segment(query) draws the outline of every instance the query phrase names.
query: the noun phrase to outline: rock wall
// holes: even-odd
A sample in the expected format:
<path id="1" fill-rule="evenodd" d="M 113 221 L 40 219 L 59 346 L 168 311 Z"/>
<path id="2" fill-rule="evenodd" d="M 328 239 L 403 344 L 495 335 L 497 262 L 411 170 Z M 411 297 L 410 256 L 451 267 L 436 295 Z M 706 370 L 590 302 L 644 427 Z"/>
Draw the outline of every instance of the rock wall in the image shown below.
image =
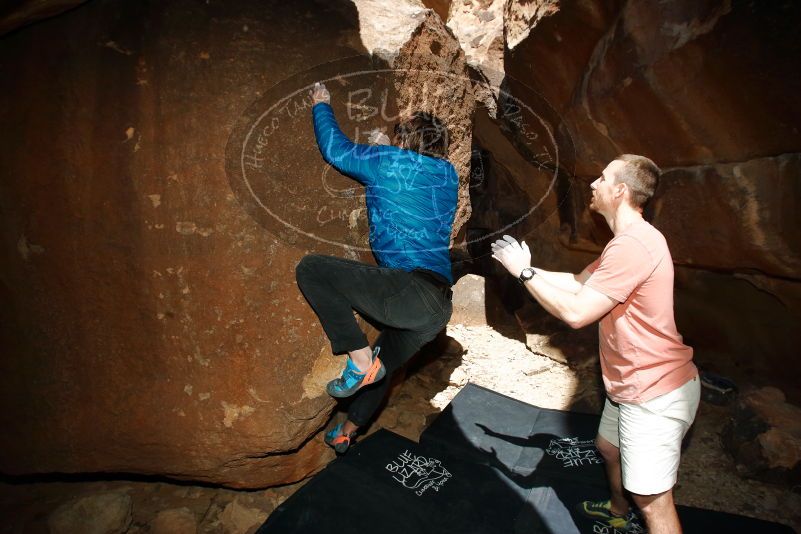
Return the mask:
<path id="1" fill-rule="evenodd" d="M 796 487 L 801 480 L 801 408 L 786 402 L 785 396 L 778 388 L 766 387 L 745 392 L 738 400 L 734 408 L 732 418 L 721 434 L 723 445 L 734 458 L 737 472 L 748 477 Z"/>
<path id="2" fill-rule="evenodd" d="M 531 234 L 538 248 L 535 254 L 545 268 L 579 270 L 601 251 L 611 235 L 603 220 L 588 211 L 589 184 L 618 153 L 638 153 L 650 156 L 666 171 L 648 215 L 667 237 L 677 266 L 678 323 L 690 342 L 702 348 L 697 355 L 704 366 L 731 371 L 738 379 L 748 380 L 755 365 L 797 400 L 801 367 L 787 361 L 801 336 L 791 325 L 801 320 L 798 310 L 801 211 L 797 209 L 801 179 L 797 156 L 801 150 L 801 106 L 796 96 L 801 88 L 801 77 L 794 65 L 801 49 L 801 37 L 796 29 L 801 13 L 798 3 L 690 2 L 541 2 L 507 2 L 504 15 L 505 54 L 498 115 L 490 121 L 476 121 L 474 137 L 496 162 L 496 183 L 511 182 L 516 190 L 542 190 L 552 179 L 548 173 L 537 173 L 536 151 L 526 151 L 524 131 L 504 111 L 516 98 L 533 110 L 522 119 L 532 126 L 533 138 L 553 137 L 555 143 L 540 161 L 558 166 L 557 183 L 544 206 L 553 205 L 534 222 L 520 221 L 515 235 Z M 483 192 L 493 206 L 480 215 L 509 221 L 541 198 L 530 193 L 515 200 L 502 200 L 503 187 Z M 504 138 L 526 159 L 528 168 L 504 163 L 495 155 Z M 733 304 L 744 299 L 755 303 L 752 310 Z M 476 218 L 467 228 L 489 226 Z M 714 294 L 717 300 L 703 299 L 703 294 Z"/>
<path id="3" fill-rule="evenodd" d="M 364 49 L 357 8 L 349 2 L 240 2 L 236 5 L 183 2 L 97 1 L 7 35 L 0 43 L 2 144 L 0 308 L 2 429 L 0 471 L 8 474 L 98 472 L 151 474 L 244 487 L 261 487 L 300 480 L 333 457 L 317 435 L 335 405 L 323 386 L 341 370 L 312 312 L 294 283 L 294 266 L 305 253 L 318 252 L 371 260 L 359 188 L 323 163 L 313 139 L 306 84 L 326 79 L 344 131 L 364 143 L 368 127 L 385 126 L 380 115 L 362 121 L 354 93 L 367 83 L 378 93 L 392 81 L 379 77 L 354 81 L 353 72 L 386 69 L 386 61 Z M 429 11 L 420 5 L 418 20 L 398 42 L 404 44 Z M 461 128 L 469 148 L 469 111 L 466 107 Z M 456 63 L 459 49 L 443 41 L 442 46 Z"/>
<path id="4" fill-rule="evenodd" d="M 569 128 L 582 156 L 575 170 L 581 176 L 595 176 L 611 157 L 622 152 L 647 153 L 663 167 L 745 161 L 798 151 L 801 135 L 796 127 L 801 117 L 801 105 L 791 96 L 801 89 L 801 80 L 793 66 L 801 46 L 795 27 L 801 13 L 796 2 L 750 4 L 739 2 L 668 2 L 633 1 L 624 3 L 586 2 L 561 8 L 539 22 L 522 42 L 507 51 L 506 71 L 511 77 L 540 91 L 563 118 L 562 127 Z"/>
<path id="5" fill-rule="evenodd" d="M 448 158 L 454 166 L 459 176 L 460 187 L 458 208 L 455 217 L 453 232 L 454 236 L 469 218 L 471 213 L 468 189 L 469 185 L 473 112 L 475 102 L 464 54 L 457 39 L 435 12 L 429 11 L 424 20 L 401 50 L 394 62 L 394 84 L 397 91 L 397 102 L 402 114 L 421 110 L 437 116 L 447 125 L 449 132 L 449 145 Z"/>
<path id="6" fill-rule="evenodd" d="M 2 423 L 0 470 L 10 474 L 52 472 L 135 472 L 243 486 L 260 486 L 296 481 L 323 465 L 330 455 L 321 441 L 308 439 L 324 424 L 334 404 L 321 387 L 341 363 L 329 355 L 323 335 L 294 283 L 294 266 L 307 249 L 257 224 L 231 190 L 225 170 L 225 144 L 239 116 L 265 88 L 316 63 L 360 52 L 355 10 L 326 8 L 324 4 L 242 3 L 235 12 L 222 6 L 193 3 L 93 2 L 81 8 L 14 33 L 0 47 L 3 76 L 2 197 Z M 314 156 L 316 149 L 308 116 L 294 136 L 299 150 Z M 320 155 L 293 169 L 296 181 L 318 179 Z M 270 155 L 278 160 L 292 156 L 286 152 Z"/>
<path id="7" fill-rule="evenodd" d="M 7 16 L 0 45 L 1 93 L 0 255 L 0 399 L 3 405 L 0 471 L 8 474 L 98 472 L 155 474 L 246 488 L 288 483 L 312 473 L 332 457 L 317 435 L 335 405 L 322 386 L 342 368 L 294 283 L 294 265 L 309 251 L 370 260 L 360 189 L 322 163 L 314 143 L 305 91 L 314 80 L 326 80 L 344 130 L 361 142 L 372 128 L 388 130 L 399 109 L 424 108 L 447 120 L 454 140 L 450 155 L 460 174 L 459 246 L 471 256 L 467 270 L 501 276 L 487 252 L 494 231 L 526 238 L 540 266 L 580 270 L 610 238 L 604 224 L 586 210 L 589 183 L 618 152 L 645 153 L 667 170 L 649 214 L 668 237 L 677 265 L 678 323 L 703 364 L 738 377 L 767 376 L 797 401 L 800 368 L 792 358 L 801 337 L 799 190 L 801 186 L 800 78 L 795 63 L 801 49 L 798 3 L 682 2 L 404 1 L 389 9 L 383 0 L 211 3 L 96 0 L 58 17 L 18 28 L 72 3 L 51 2 Z M 500 315 L 522 305 L 519 288 L 487 281 Z"/>
<path id="8" fill-rule="evenodd" d="M 24 26 L 59 14 L 76 7 L 87 0 L 18 0 L 11 2 L 6 2 L 0 9 L 0 36 Z"/>

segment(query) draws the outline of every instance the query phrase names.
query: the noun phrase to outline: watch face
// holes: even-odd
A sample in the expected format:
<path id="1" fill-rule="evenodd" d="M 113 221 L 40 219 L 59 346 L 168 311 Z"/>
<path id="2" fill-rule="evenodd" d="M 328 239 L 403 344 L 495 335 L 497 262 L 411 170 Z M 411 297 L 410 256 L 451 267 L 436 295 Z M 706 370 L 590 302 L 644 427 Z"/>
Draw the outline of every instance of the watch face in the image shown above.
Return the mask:
<path id="1" fill-rule="evenodd" d="M 531 268 L 526 268 L 524 269 L 523 269 L 519 277 L 520 281 L 527 281 L 534 277 L 535 271 Z"/>

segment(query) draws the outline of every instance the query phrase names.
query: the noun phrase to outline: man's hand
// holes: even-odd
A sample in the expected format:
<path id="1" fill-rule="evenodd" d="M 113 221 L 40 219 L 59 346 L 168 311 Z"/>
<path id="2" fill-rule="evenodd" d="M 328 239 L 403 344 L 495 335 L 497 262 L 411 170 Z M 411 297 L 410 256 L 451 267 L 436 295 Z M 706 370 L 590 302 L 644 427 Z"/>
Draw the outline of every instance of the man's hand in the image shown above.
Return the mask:
<path id="1" fill-rule="evenodd" d="M 316 82 L 313 88 L 309 93 L 312 98 L 313 105 L 316 105 L 318 103 L 323 103 L 330 104 L 330 94 L 324 84 L 320 82 Z"/>
<path id="2" fill-rule="evenodd" d="M 368 144 L 375 145 L 390 145 L 391 141 L 385 133 L 378 129 L 375 129 L 369 132 L 368 139 Z"/>
<path id="3" fill-rule="evenodd" d="M 525 242 L 518 243 L 516 239 L 508 235 L 504 235 L 503 238 L 498 240 L 491 244 L 492 257 L 500 262 L 513 276 L 518 277 L 523 269 L 531 266 L 531 253 L 528 246 Z"/>

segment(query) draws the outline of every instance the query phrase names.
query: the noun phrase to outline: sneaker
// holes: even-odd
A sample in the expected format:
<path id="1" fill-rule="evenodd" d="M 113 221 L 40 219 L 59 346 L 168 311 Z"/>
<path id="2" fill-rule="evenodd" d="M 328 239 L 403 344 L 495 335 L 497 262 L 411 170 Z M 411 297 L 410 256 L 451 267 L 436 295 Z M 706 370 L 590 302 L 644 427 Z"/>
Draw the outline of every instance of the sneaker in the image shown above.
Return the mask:
<path id="1" fill-rule="evenodd" d="M 327 391 L 332 397 L 343 398 L 351 396 L 360 388 L 376 382 L 382 379 L 386 375 L 386 370 L 378 355 L 381 347 L 376 347 L 373 352 L 372 361 L 371 365 L 366 372 L 361 372 L 352 361 L 349 357 L 347 360 L 347 364 L 342 376 L 327 383 Z"/>
<path id="2" fill-rule="evenodd" d="M 578 504 L 577 509 L 583 515 L 587 517 L 603 523 L 622 533 L 627 533 L 633 530 L 634 525 L 631 519 L 631 514 L 627 514 L 620 516 L 613 514 L 611 510 L 611 500 L 604 501 L 584 501 Z"/>
<path id="3" fill-rule="evenodd" d="M 342 429 L 343 423 L 340 423 L 324 435 L 324 442 L 328 445 L 334 448 L 337 453 L 342 454 L 346 452 L 350 445 L 353 434 L 346 434 L 342 433 Z"/>

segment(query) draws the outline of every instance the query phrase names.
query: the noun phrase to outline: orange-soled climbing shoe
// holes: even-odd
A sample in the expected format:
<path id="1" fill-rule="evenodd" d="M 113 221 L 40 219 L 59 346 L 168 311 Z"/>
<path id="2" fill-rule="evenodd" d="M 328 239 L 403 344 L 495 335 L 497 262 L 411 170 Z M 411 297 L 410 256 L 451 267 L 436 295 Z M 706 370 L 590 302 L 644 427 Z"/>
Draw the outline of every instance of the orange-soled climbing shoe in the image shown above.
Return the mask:
<path id="1" fill-rule="evenodd" d="M 324 439 L 325 443 L 333 448 L 338 454 L 344 454 L 350 446 L 352 434 L 343 434 L 342 429 L 343 423 L 338 423 L 333 429 L 326 433 Z"/>
<path id="2" fill-rule="evenodd" d="M 361 372 L 352 361 L 348 358 L 345 369 L 340 377 L 329 382 L 326 388 L 330 396 L 337 398 L 343 398 L 351 396 L 362 387 L 379 381 L 386 375 L 386 370 L 378 355 L 381 347 L 376 347 L 373 352 L 371 365 L 365 372 Z"/>

